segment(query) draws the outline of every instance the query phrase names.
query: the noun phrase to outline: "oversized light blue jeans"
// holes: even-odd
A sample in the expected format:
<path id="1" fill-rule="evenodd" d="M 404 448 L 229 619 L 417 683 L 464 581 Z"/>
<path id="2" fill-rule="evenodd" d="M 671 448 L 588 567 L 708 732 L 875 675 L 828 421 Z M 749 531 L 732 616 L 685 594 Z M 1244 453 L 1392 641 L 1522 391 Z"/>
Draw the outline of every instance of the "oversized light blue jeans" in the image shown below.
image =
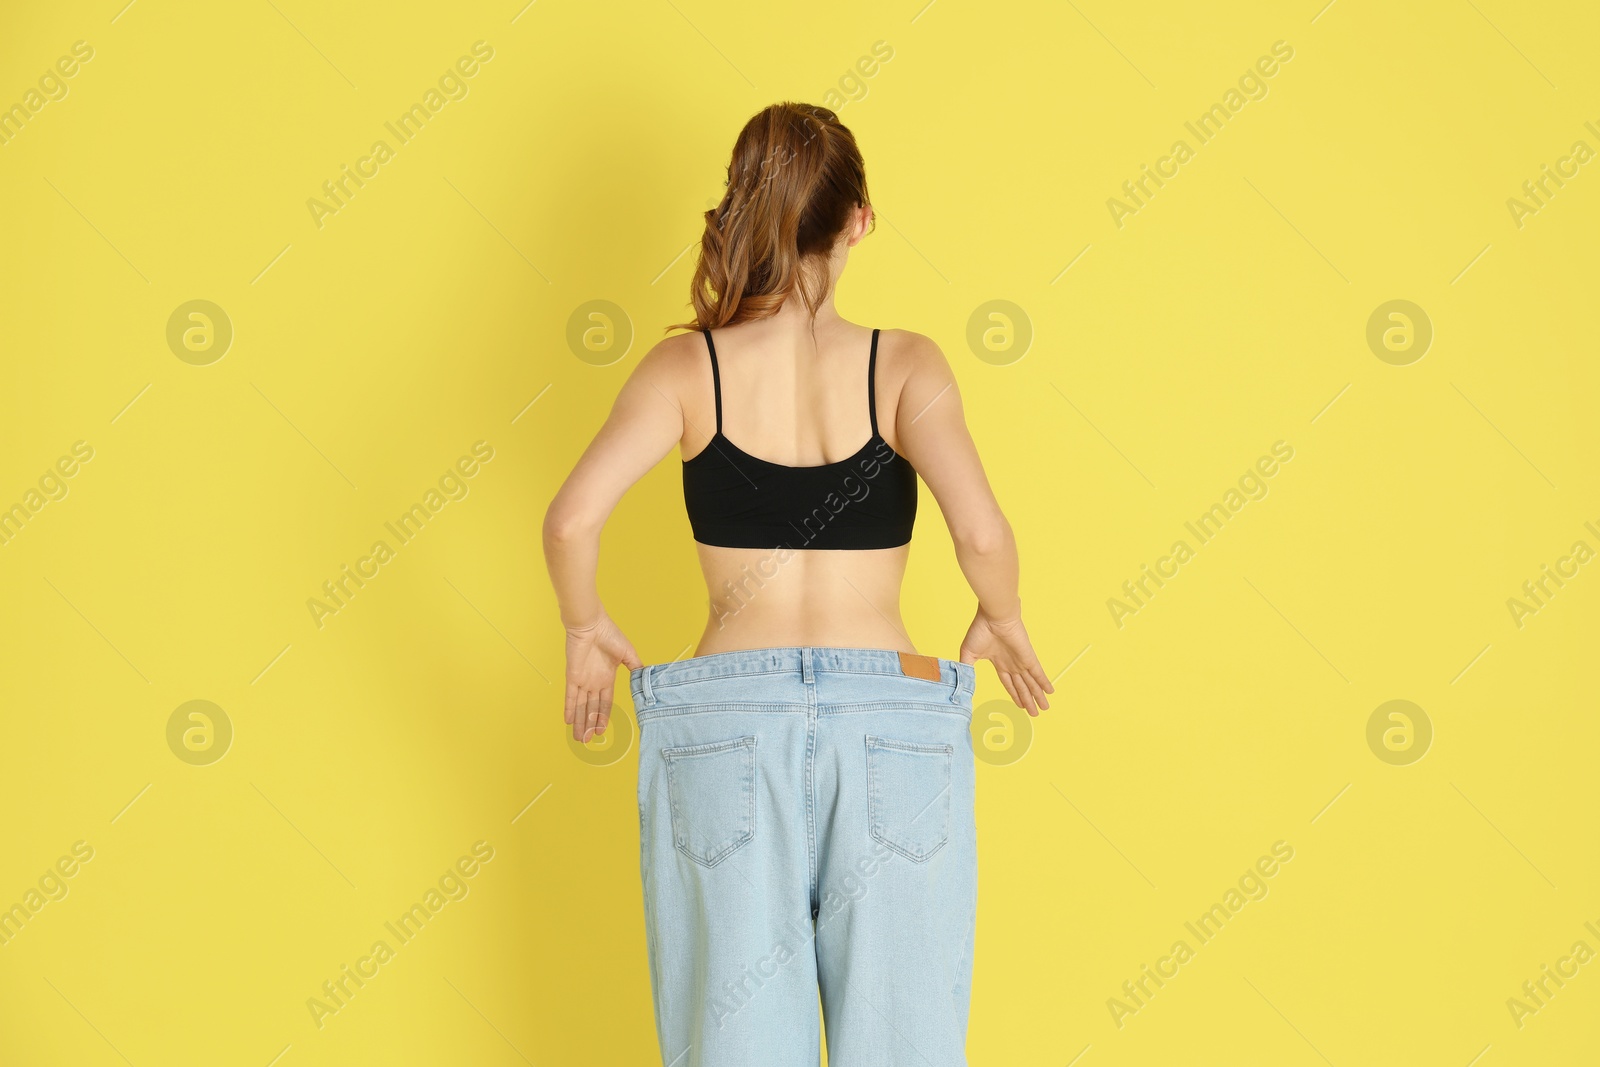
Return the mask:
<path id="1" fill-rule="evenodd" d="M 975 678 L 973 666 L 925 656 L 905 670 L 899 653 L 884 650 L 792 647 L 715 654 L 633 670 L 631 688 L 640 730 L 638 796 L 646 928 L 658 1038 L 666 1067 L 816 1067 L 820 1059 L 818 1000 L 824 1016 L 830 1067 L 964 1067 L 976 914 L 975 773 L 969 729 Z"/>

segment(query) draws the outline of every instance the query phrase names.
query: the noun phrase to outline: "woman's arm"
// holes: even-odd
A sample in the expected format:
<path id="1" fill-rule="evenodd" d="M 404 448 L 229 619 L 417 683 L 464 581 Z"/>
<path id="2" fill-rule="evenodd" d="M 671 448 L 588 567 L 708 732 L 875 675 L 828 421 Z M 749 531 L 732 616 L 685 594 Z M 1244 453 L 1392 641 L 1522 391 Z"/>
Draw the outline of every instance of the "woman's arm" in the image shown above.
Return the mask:
<path id="1" fill-rule="evenodd" d="M 640 362 L 622 388 L 607 419 L 553 499 L 544 517 L 543 536 L 545 558 L 567 635 L 564 721 L 573 727 L 574 738 L 585 743 L 608 725 L 617 666 L 640 667 L 636 651 L 608 617 L 599 599 L 596 580 L 601 530 L 624 493 L 670 452 L 683 435 L 683 419 L 669 371 L 674 347 L 670 338 L 654 347 Z"/>
<path id="2" fill-rule="evenodd" d="M 1034 714 L 1049 706 L 1046 694 L 1053 692 L 1021 621 L 1018 554 L 1013 533 L 991 489 L 966 423 L 954 374 L 938 346 L 928 338 L 914 334 L 907 355 L 911 369 L 901 392 L 895 421 L 900 448 L 932 492 L 950 531 L 959 565 L 979 601 L 977 614 L 962 645 L 962 662 L 990 659 L 1014 703 Z"/>

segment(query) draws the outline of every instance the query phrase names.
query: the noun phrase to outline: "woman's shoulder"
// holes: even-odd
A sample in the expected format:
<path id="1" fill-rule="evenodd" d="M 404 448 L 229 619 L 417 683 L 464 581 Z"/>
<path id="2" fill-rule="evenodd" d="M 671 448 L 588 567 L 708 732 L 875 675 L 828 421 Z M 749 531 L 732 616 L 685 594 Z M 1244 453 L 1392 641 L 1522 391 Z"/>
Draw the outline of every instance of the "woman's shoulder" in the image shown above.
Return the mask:
<path id="1" fill-rule="evenodd" d="M 637 377 L 660 384 L 679 383 L 687 379 L 696 381 L 702 377 L 709 379 L 710 375 L 706 343 L 703 335 L 697 332 L 684 332 L 663 338 L 651 347 L 641 358 L 633 373 Z"/>
<path id="2" fill-rule="evenodd" d="M 900 384 L 931 379 L 945 381 L 954 377 L 949 363 L 938 344 L 929 336 L 907 329 L 880 329 L 878 354 L 879 360 L 878 373 L 892 382 Z"/>
<path id="3" fill-rule="evenodd" d="M 651 347 L 642 360 L 666 366 L 688 362 L 696 356 L 702 361 L 706 359 L 706 342 L 703 334 L 696 331 L 688 331 L 673 334 L 663 338 Z"/>

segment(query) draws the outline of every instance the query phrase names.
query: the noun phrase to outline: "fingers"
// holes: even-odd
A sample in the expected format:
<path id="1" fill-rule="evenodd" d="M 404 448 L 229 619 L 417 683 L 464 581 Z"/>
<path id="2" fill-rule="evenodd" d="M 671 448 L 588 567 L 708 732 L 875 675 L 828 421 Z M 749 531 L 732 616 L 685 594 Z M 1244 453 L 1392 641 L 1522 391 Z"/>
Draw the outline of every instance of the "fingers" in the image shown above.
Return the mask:
<path id="1" fill-rule="evenodd" d="M 1025 687 L 1039 710 L 1046 710 L 1050 707 L 1046 694 L 1053 690 L 1053 685 L 1045 675 L 1035 656 L 1029 658 L 1024 667 L 1014 673 L 1020 684 Z"/>
<path id="2" fill-rule="evenodd" d="M 573 730 L 574 739 L 581 743 L 586 742 L 587 718 L 587 705 L 589 693 L 585 691 L 580 693 L 575 704 Z"/>
<path id="3" fill-rule="evenodd" d="M 589 724 L 589 704 L 594 695 L 592 690 L 578 686 L 574 699 L 571 720 L 572 733 L 574 740 L 584 744 L 587 740 L 586 732 Z"/>
<path id="4" fill-rule="evenodd" d="M 997 671 L 997 674 L 1003 686 L 1012 700 L 1019 708 L 1025 706 L 1007 672 Z"/>
<path id="5" fill-rule="evenodd" d="M 1049 704 L 1044 687 L 1039 680 L 1030 672 L 1021 676 L 1024 680 L 1031 694 L 1033 701 L 1039 710 L 1048 710 Z"/>
<path id="6" fill-rule="evenodd" d="M 585 744 L 608 726 L 613 704 L 615 668 L 615 663 L 606 671 L 603 677 L 597 676 L 586 664 L 579 672 L 579 680 L 568 679 L 565 689 L 563 708 L 564 723 L 572 728 L 574 740 Z M 635 669 L 642 665 L 637 654 L 629 644 L 620 651 L 621 662 Z"/>
<path id="7" fill-rule="evenodd" d="M 582 735 L 579 739 L 585 744 L 592 739 L 594 730 L 598 722 L 600 700 L 598 691 L 592 690 L 587 693 L 583 710 Z"/>
<path id="8" fill-rule="evenodd" d="M 1035 673 L 1036 667 L 1020 670 L 1008 667 L 1003 670 L 997 663 L 996 668 L 1015 704 L 1036 718 L 1040 710 L 1048 709 L 1049 703 L 1045 694 L 1050 683 L 1042 676 L 1042 669 Z"/>
<path id="9" fill-rule="evenodd" d="M 959 655 L 959 662 L 966 664 L 975 664 L 979 658 L 976 652 L 964 644 L 961 649 Z"/>
<path id="10" fill-rule="evenodd" d="M 1036 656 L 1027 670 L 1032 675 L 1044 692 L 1054 693 L 1054 684 L 1047 676 Z"/>
<path id="11" fill-rule="evenodd" d="M 1026 676 L 1019 672 L 1012 672 L 1010 676 L 1012 686 L 1020 697 L 1018 704 L 1032 716 L 1037 716 L 1038 712 L 1035 702 L 1035 694 Z"/>
<path id="12" fill-rule="evenodd" d="M 1032 701 L 1032 693 L 1021 676 L 1009 671 L 1007 675 L 1009 686 L 1015 695 L 1014 699 L 1018 706 L 1032 715 L 1036 714 Z"/>
<path id="13" fill-rule="evenodd" d="M 1039 707 L 1046 710 L 1050 707 L 1046 694 L 1054 692 L 1054 685 L 1047 677 L 1041 665 L 1036 662 L 1029 668 L 1028 674 L 1034 688 Z"/>

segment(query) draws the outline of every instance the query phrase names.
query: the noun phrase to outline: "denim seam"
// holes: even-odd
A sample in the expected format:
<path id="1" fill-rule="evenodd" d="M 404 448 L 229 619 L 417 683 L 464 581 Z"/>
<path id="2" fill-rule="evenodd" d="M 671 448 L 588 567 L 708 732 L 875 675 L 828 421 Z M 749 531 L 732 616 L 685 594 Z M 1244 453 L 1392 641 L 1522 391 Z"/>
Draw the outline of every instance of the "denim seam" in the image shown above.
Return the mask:
<path id="1" fill-rule="evenodd" d="M 662 756 L 669 761 L 682 758 L 709 754 L 737 748 L 741 746 L 754 747 L 755 741 L 751 734 L 737 738 L 696 745 L 667 748 L 661 750 Z"/>
<path id="2" fill-rule="evenodd" d="M 698 673 L 668 682 L 657 682 L 653 687 L 657 689 L 667 688 L 713 680 L 758 677 L 777 675 L 791 675 L 796 672 L 791 668 L 774 668 L 770 670 Z M 670 663 L 662 666 L 667 669 L 674 665 Z"/>
<path id="3" fill-rule="evenodd" d="M 785 713 L 801 714 L 807 712 L 808 706 L 803 704 L 757 704 L 730 702 L 666 706 L 658 705 L 644 710 L 636 709 L 636 717 L 640 724 L 662 717 L 683 715 L 736 712 Z M 970 711 L 965 706 L 936 703 L 880 700 L 876 701 L 817 705 L 818 716 L 842 714 L 879 713 L 887 711 L 911 710 L 939 714 L 970 716 Z"/>
<path id="4" fill-rule="evenodd" d="M 819 890 L 819 865 L 817 853 L 815 807 L 815 759 L 819 710 L 814 671 L 809 648 L 802 651 L 802 673 L 807 700 L 806 706 L 807 718 L 805 803 L 807 834 L 808 885 L 808 908 L 814 919 L 820 907 Z"/>
<path id="5" fill-rule="evenodd" d="M 947 743 L 929 743 L 905 741 L 874 735 L 868 735 L 868 744 L 876 747 L 917 754 L 935 755 L 940 754 L 948 756 L 953 754 L 953 746 Z"/>
<path id="6" fill-rule="evenodd" d="M 666 992 L 659 978 L 660 957 L 657 938 L 658 916 L 656 895 L 658 891 L 654 864 L 650 862 L 644 825 L 644 809 L 641 805 L 641 840 L 640 844 L 641 864 L 645 893 L 645 906 L 648 943 L 647 948 L 654 1006 L 657 1013 L 657 1024 L 658 1040 L 664 1045 L 666 1036 L 660 1021 L 665 1018 L 663 999 Z"/>
<path id="7" fill-rule="evenodd" d="M 907 710 L 963 716 L 971 714 L 964 706 L 939 703 L 894 701 L 859 702 L 840 704 L 824 705 L 820 714 L 852 714 Z"/>
<path id="8" fill-rule="evenodd" d="M 670 706 L 657 705 L 648 710 L 637 712 L 636 716 L 641 723 L 661 717 L 720 712 L 800 713 L 804 713 L 807 707 L 802 704 L 770 704 L 727 702 Z"/>

